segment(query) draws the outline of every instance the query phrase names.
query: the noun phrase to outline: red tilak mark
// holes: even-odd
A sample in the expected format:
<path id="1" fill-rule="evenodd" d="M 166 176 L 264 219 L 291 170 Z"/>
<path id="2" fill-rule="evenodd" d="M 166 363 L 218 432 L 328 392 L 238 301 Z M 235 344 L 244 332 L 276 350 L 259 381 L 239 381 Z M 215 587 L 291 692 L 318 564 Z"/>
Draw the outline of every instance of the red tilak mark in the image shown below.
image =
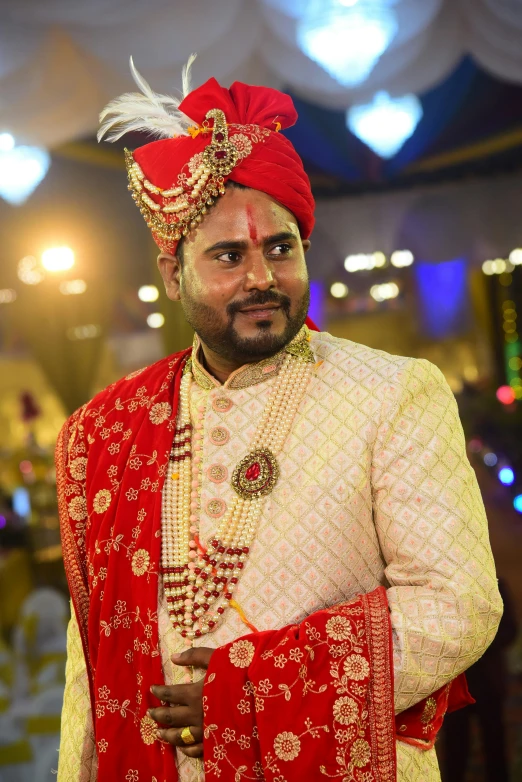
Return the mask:
<path id="1" fill-rule="evenodd" d="M 258 241 L 258 237 L 252 206 L 247 204 L 246 208 L 248 224 L 249 234 L 251 239 L 253 243 L 257 245 Z"/>

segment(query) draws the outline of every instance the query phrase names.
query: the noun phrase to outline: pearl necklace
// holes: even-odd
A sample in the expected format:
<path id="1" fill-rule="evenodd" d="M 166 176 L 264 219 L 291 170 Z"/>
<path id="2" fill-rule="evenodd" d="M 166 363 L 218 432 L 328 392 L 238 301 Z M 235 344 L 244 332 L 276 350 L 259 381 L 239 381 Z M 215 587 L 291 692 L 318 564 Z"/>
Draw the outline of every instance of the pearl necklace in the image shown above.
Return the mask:
<path id="1" fill-rule="evenodd" d="M 186 372 L 181 380 L 179 409 L 166 484 L 163 493 L 162 522 L 162 551 L 161 566 L 164 588 L 172 625 L 185 638 L 193 639 L 213 630 L 233 595 L 254 540 L 261 514 L 264 496 L 270 493 L 280 473 L 275 455 L 280 453 L 310 379 L 312 364 L 287 353 L 271 392 L 252 444 L 252 451 L 237 464 L 232 477 L 232 485 L 236 493 L 216 532 L 205 549 L 198 539 L 199 488 L 201 484 L 201 459 L 200 452 L 192 459 L 193 444 L 201 447 L 202 434 L 196 431 L 193 438 L 189 404 L 192 372 Z M 198 411 L 198 418 L 203 419 L 203 409 Z"/>

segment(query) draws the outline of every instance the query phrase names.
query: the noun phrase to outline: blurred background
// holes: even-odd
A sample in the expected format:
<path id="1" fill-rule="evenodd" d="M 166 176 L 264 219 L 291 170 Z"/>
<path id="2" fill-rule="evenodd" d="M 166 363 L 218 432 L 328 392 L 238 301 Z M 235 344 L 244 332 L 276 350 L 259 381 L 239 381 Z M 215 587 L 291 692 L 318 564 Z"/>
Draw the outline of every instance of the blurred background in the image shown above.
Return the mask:
<path id="1" fill-rule="evenodd" d="M 479 672 L 469 675 L 477 702 L 438 744 L 446 780 L 522 780 L 522 645 L 517 627 L 522 608 L 522 338 L 518 332 L 522 310 L 522 0 L 122 0 L 2 0 L 0 14 L 0 780 L 48 782 L 56 765 L 68 606 L 58 527 L 53 447 L 64 418 L 101 388 L 127 373 L 190 344 L 191 334 L 179 307 L 165 299 L 155 267 L 157 250 L 127 191 L 122 147 L 135 148 L 151 139 L 133 135 L 117 145 L 96 144 L 97 115 L 109 100 L 133 87 L 128 68 L 129 55 L 156 91 L 171 93 L 181 87 L 181 68 L 192 52 L 199 53 L 192 72 L 195 87 L 213 75 L 226 86 L 235 80 L 276 87 L 292 95 L 299 113 L 299 124 L 286 132 L 304 161 L 317 201 L 317 221 L 309 257 L 313 320 L 333 334 L 393 353 L 429 359 L 440 367 L 458 399 L 469 451 L 487 506 L 492 543 L 508 606 L 501 634 Z"/>

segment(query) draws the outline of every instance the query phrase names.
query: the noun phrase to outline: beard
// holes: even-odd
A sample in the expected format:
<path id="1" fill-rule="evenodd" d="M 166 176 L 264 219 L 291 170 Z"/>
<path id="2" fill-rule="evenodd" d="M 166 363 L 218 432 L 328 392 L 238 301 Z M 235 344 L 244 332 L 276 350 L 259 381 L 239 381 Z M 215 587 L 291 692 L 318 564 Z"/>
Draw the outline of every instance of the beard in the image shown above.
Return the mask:
<path id="1" fill-rule="evenodd" d="M 310 292 L 308 282 L 304 292 L 297 302 L 294 315 L 291 311 L 291 299 L 287 296 L 272 290 L 255 292 L 242 301 L 232 302 L 227 305 L 225 323 L 221 311 L 214 308 L 193 298 L 183 285 L 181 291 L 181 304 L 186 319 L 203 342 L 213 351 L 227 360 L 241 364 L 255 362 L 272 356 L 284 348 L 297 334 L 305 322 L 310 302 Z M 241 337 L 235 326 L 235 319 L 238 312 L 245 307 L 266 305 L 277 304 L 286 321 L 283 331 L 276 334 L 272 332 L 272 320 L 256 321 L 257 335 L 250 337 Z"/>

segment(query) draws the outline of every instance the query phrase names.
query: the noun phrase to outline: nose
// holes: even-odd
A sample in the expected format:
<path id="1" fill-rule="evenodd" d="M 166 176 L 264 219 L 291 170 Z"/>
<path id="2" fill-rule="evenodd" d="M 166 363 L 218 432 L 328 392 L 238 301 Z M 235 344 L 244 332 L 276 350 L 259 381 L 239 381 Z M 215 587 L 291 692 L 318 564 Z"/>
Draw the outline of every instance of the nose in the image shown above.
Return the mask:
<path id="1" fill-rule="evenodd" d="M 266 290 L 275 287 L 275 281 L 272 266 L 265 257 L 262 251 L 255 251 L 250 257 L 246 272 L 244 286 L 247 291 L 256 289 L 259 290 Z"/>

